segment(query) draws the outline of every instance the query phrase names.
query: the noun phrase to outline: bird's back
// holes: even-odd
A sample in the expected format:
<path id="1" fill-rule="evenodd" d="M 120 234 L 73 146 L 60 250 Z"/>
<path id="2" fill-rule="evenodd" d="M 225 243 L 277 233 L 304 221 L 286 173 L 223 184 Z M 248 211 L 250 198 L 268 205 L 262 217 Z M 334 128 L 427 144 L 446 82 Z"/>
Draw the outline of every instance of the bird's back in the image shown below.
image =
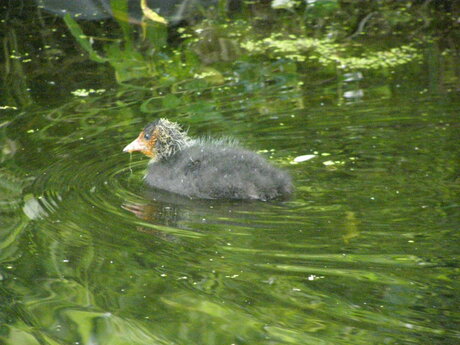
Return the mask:
<path id="1" fill-rule="evenodd" d="M 145 180 L 150 186 L 194 198 L 219 199 L 255 199 L 266 200 L 288 196 L 292 191 L 292 184 L 290 176 L 285 172 L 273 166 L 258 154 L 238 147 L 213 144 L 196 143 L 178 152 L 168 159 L 155 162 L 149 165 L 149 170 Z"/>

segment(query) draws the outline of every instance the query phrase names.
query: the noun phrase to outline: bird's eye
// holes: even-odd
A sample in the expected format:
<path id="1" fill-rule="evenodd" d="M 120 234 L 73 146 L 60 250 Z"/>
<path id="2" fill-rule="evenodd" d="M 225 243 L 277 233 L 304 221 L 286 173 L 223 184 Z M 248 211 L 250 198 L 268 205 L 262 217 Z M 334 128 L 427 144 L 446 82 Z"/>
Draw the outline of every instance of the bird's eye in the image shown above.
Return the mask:
<path id="1" fill-rule="evenodd" d="M 146 140 L 150 140 L 151 136 L 150 134 L 146 133 L 144 136 L 144 137 Z"/>

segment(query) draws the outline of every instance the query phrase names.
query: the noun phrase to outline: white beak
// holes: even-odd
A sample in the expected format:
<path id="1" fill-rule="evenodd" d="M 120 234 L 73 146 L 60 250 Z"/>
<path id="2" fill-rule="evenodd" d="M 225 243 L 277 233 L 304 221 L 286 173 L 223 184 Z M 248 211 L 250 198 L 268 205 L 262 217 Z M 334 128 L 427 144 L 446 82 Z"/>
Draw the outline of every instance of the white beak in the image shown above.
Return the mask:
<path id="1" fill-rule="evenodd" d="M 136 139 L 126 146 L 123 150 L 123 152 L 127 152 L 142 151 L 146 149 L 145 145 L 138 139 L 140 138 L 136 138 Z"/>

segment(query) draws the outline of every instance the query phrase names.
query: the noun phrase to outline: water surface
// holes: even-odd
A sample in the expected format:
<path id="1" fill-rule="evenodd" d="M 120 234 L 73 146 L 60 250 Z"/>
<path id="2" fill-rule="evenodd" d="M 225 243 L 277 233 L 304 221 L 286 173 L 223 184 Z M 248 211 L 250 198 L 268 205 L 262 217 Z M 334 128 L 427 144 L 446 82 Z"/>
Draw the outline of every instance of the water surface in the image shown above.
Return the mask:
<path id="1" fill-rule="evenodd" d="M 144 91 L 128 91 L 121 86 L 108 85 L 105 92 L 84 98 L 60 96 L 42 89 L 41 99 L 49 98 L 49 105 L 39 102 L 27 108 L 6 111 L 1 124 L 0 213 L 0 343 L 5 344 L 416 344 L 455 344 L 459 342 L 459 176 L 459 96 L 455 91 L 432 88 L 419 76 L 405 76 L 400 69 L 392 80 L 369 80 L 350 94 L 339 80 L 311 84 L 307 75 L 277 75 L 264 84 L 228 79 L 224 85 L 205 88 L 188 103 L 174 104 L 170 95 L 150 96 Z M 233 137 L 243 146 L 256 151 L 292 174 L 297 189 L 291 200 L 258 201 L 193 200 L 146 188 L 141 182 L 148 159 L 123 153 L 122 148 L 133 139 L 146 123 L 163 115 L 188 127 L 190 136 Z M 296 156 L 315 155 L 309 160 L 295 163 Z"/>

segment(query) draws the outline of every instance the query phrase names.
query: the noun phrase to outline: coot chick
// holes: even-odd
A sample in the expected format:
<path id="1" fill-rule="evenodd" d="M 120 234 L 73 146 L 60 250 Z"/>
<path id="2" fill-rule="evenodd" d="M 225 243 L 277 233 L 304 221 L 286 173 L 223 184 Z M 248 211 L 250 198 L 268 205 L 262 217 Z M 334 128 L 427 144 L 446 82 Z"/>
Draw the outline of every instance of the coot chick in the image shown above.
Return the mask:
<path id="1" fill-rule="evenodd" d="M 190 138 L 184 130 L 176 123 L 161 118 L 148 124 L 142 131 L 137 138 L 123 149 L 124 152 L 130 152 L 139 151 L 151 158 L 145 178 L 146 183 L 153 187 L 192 198 L 213 199 L 252 199 L 267 200 L 282 197 L 286 197 L 291 193 L 293 188 L 290 176 L 285 172 L 273 166 L 256 153 L 238 147 L 229 141 L 222 140 L 216 141 Z"/>

